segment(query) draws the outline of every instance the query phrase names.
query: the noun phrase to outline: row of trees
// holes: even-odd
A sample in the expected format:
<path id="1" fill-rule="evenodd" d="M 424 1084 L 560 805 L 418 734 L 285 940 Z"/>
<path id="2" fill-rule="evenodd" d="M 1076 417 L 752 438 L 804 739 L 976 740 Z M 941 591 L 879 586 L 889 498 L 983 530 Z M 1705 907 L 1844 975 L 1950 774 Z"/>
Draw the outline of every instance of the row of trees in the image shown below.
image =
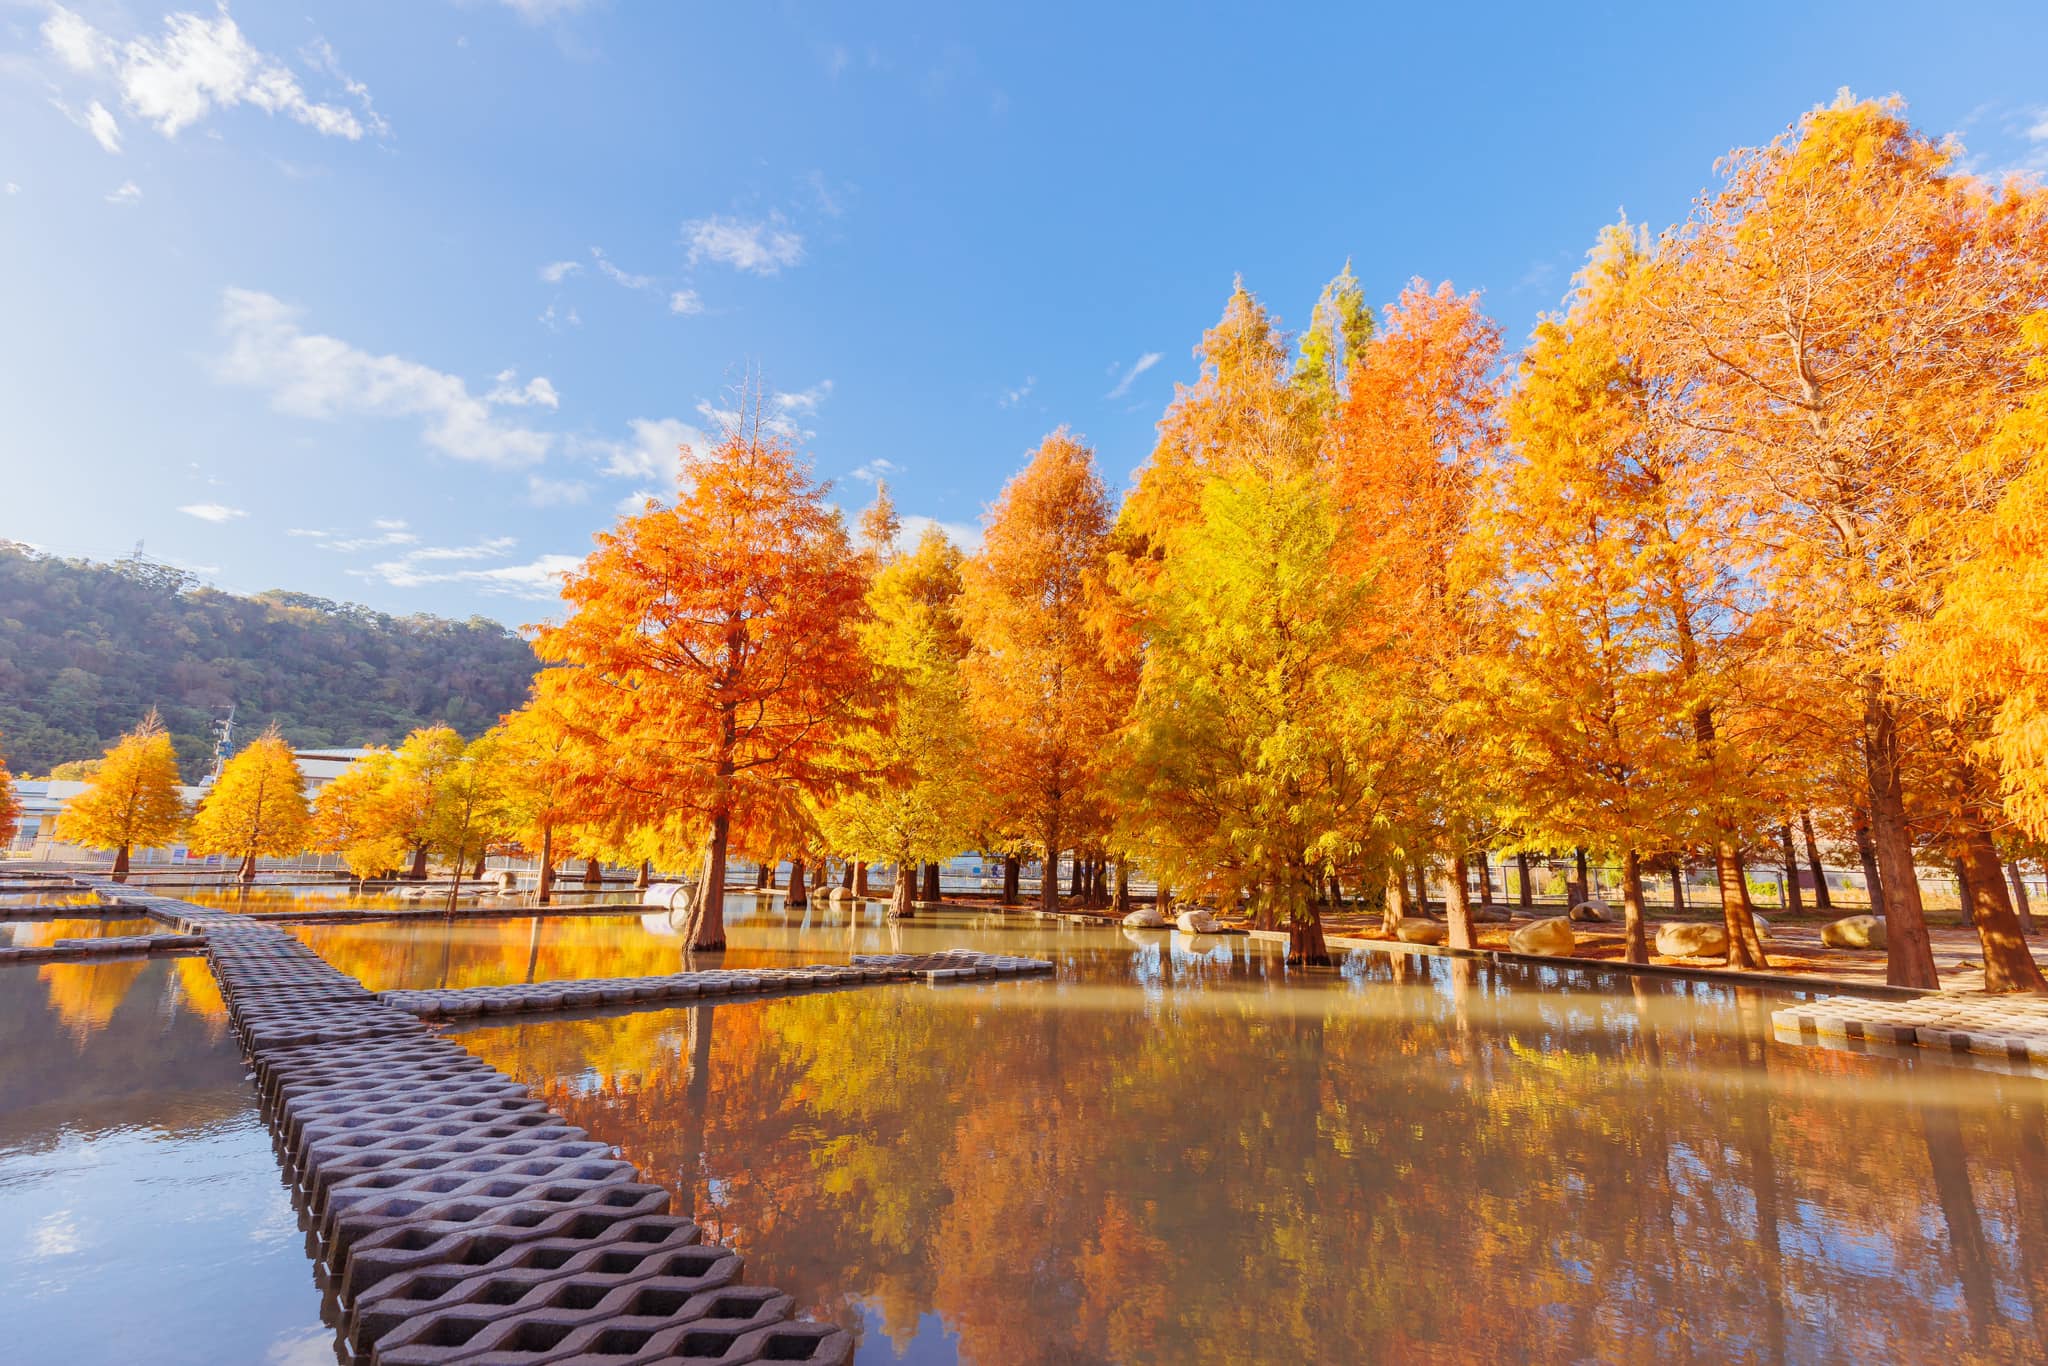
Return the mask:
<path id="1" fill-rule="evenodd" d="M 674 847 L 702 839 L 706 888 L 719 888 L 731 852 L 798 858 L 825 850 L 906 865 L 965 847 L 1145 864 L 1171 890 L 1243 899 L 1308 962 L 1325 959 L 1318 908 L 1346 886 L 1385 889 L 1391 918 L 1403 914 L 1416 869 L 1445 871 L 1452 945 L 1474 943 L 1467 867 L 1479 850 L 1599 849 L 1622 863 L 1629 957 L 1645 957 L 1642 872 L 1686 859 L 1718 868 L 1733 964 L 1763 965 L 1744 865 L 1803 823 L 1870 852 L 1888 917 L 1892 981 L 1935 983 L 1915 861 L 1952 858 L 1962 870 L 1993 989 L 2043 989 L 1999 864 L 2048 832 L 2048 668 L 2040 631 L 2048 197 L 2029 184 L 1990 185 L 1955 168 L 1956 149 L 1912 129 L 1898 104 L 1842 97 L 1765 147 L 1736 152 L 1688 222 L 1656 238 L 1625 222 L 1603 232 L 1568 304 L 1513 358 L 1475 296 L 1416 282 L 1376 319 L 1347 267 L 1293 339 L 1240 284 L 1200 349 L 1201 379 L 1179 390 L 1131 494 L 1113 507 L 1085 444 L 1056 431 L 990 510 L 982 549 L 967 557 L 932 534 L 905 552 L 885 498 L 850 533 L 790 447 L 754 420 L 706 455 L 684 451 L 679 500 L 622 520 L 568 583 L 569 618 L 537 635 L 545 670 L 526 721 L 552 737 L 569 801 Z M 697 945 L 723 941 L 716 896 L 698 907 Z"/>
<path id="2" fill-rule="evenodd" d="M 1481 851 L 1596 850 L 1620 862 L 1629 958 L 1646 958 L 1642 870 L 1701 863 L 1718 870 L 1732 966 L 1768 965 L 1751 913 L 1745 864 L 1801 831 L 1859 851 L 1887 914 L 1891 981 L 1936 984 L 1915 863 L 1954 860 L 1994 989 L 2045 990 L 2000 866 L 2048 837 L 2048 538 L 2048 193 L 2024 182 L 1995 187 L 1956 169 L 1957 150 L 1910 127 L 1899 104 L 1840 98 L 1765 147 L 1735 152 L 1687 222 L 1656 238 L 1623 221 L 1602 233 L 1568 303 L 1512 358 L 1476 296 L 1415 282 L 1376 318 L 1347 265 L 1293 338 L 1240 283 L 1200 347 L 1201 378 L 1179 389 L 1129 495 L 1114 505 L 1085 443 L 1055 431 L 989 510 L 982 548 L 968 556 L 934 530 L 906 548 L 886 491 L 851 530 L 797 452 L 750 410 L 712 451 L 682 451 L 678 498 L 622 518 L 566 583 L 567 618 L 536 633 L 543 668 L 528 703 L 476 743 L 425 730 L 329 787 L 307 835 L 363 871 L 469 858 L 490 837 L 516 839 L 550 870 L 566 853 L 675 866 L 702 857 L 691 943 L 719 947 L 727 859 L 792 860 L 793 890 L 826 854 L 911 868 L 969 847 L 1005 854 L 1012 900 L 1020 854 L 1044 858 L 1043 905 L 1056 901 L 1059 857 L 1073 852 L 1097 888 L 1142 862 L 1169 895 L 1214 895 L 1289 930 L 1292 958 L 1327 962 L 1319 909 L 1348 890 L 1382 895 L 1392 922 L 1443 872 L 1451 945 L 1475 943 L 1468 867 Z"/>

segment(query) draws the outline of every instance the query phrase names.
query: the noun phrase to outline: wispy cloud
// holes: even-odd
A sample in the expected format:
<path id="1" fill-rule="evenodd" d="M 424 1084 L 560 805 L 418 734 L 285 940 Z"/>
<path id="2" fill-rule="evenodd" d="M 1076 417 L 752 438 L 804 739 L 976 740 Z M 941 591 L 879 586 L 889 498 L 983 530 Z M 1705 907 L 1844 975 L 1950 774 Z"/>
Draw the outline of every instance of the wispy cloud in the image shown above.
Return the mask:
<path id="1" fill-rule="evenodd" d="M 793 392 L 778 392 L 772 395 L 771 402 L 775 409 L 782 413 L 814 414 L 823 401 L 830 397 L 834 387 L 833 380 L 826 379 L 804 390 Z"/>
<path id="2" fill-rule="evenodd" d="M 121 149 L 118 125 L 112 113 L 97 99 L 90 103 L 85 119 L 85 125 L 104 150 L 111 154 L 119 154 Z"/>
<path id="3" fill-rule="evenodd" d="M 531 474 L 528 478 L 527 503 L 542 508 L 567 505 L 579 505 L 587 501 L 590 491 L 590 485 L 581 480 L 554 480 Z"/>
<path id="4" fill-rule="evenodd" d="M 564 554 L 546 554 L 526 563 L 481 568 L 446 570 L 426 567 L 430 562 L 409 557 L 349 571 L 359 577 L 375 580 L 395 588 L 413 588 L 437 584 L 465 584 L 487 593 L 544 602 L 558 597 L 562 578 L 582 565 L 581 557 Z"/>
<path id="5" fill-rule="evenodd" d="M 513 11 L 526 21 L 536 23 L 577 12 L 586 7 L 590 0 L 498 0 L 504 7 Z"/>
<path id="6" fill-rule="evenodd" d="M 914 546 L 924 535 L 928 529 L 937 529 L 961 549 L 971 552 L 979 549 L 982 542 L 982 530 L 979 526 L 966 523 L 944 521 L 916 514 L 908 514 L 901 517 L 900 544 Z"/>
<path id="7" fill-rule="evenodd" d="M 692 267 L 708 260 L 757 275 L 772 276 L 801 262 L 804 248 L 802 236 L 789 228 L 779 214 L 764 220 L 747 220 L 716 215 L 684 223 L 683 231 L 688 247 L 688 260 Z"/>
<path id="8" fill-rule="evenodd" d="M 1004 393 L 998 400 L 999 407 L 1006 408 L 1014 407 L 1022 402 L 1032 393 L 1036 383 L 1036 376 L 1028 376 L 1021 385 Z"/>
<path id="9" fill-rule="evenodd" d="M 875 458 L 848 472 L 848 477 L 863 483 L 874 484 L 891 475 L 901 473 L 903 467 L 883 458 Z"/>
<path id="10" fill-rule="evenodd" d="M 142 189 L 132 180 L 128 180 L 105 196 L 106 202 L 117 205 L 126 206 L 138 203 L 143 197 Z"/>
<path id="11" fill-rule="evenodd" d="M 507 369 L 496 374 L 493 389 L 486 394 L 486 401 L 493 404 L 513 406 L 543 406 L 552 410 L 559 409 L 560 402 L 558 394 L 547 377 L 537 376 L 520 387 L 516 369 Z"/>
<path id="12" fill-rule="evenodd" d="M 623 287 L 634 290 L 644 290 L 653 287 L 656 282 L 652 276 L 627 272 L 613 263 L 600 247 L 591 247 L 591 253 L 600 272 Z"/>
<path id="13" fill-rule="evenodd" d="M 245 510 L 217 503 L 198 503 L 180 506 L 177 510 L 182 513 L 203 521 L 218 524 L 244 518 L 248 515 Z"/>
<path id="14" fill-rule="evenodd" d="M 528 466 L 545 459 L 554 441 L 549 433 L 499 420 L 489 399 L 472 394 L 463 379 L 397 356 L 372 354 L 333 337 L 303 330 L 299 310 L 268 294 L 234 287 L 223 292 L 221 323 L 228 347 L 217 368 L 226 382 L 268 391 L 274 409 L 297 416 L 329 420 L 348 415 L 416 418 L 422 422 L 422 439 L 431 447 L 456 459 L 506 466 Z"/>
<path id="15" fill-rule="evenodd" d="M 703 312 L 703 305 L 699 295 L 694 289 L 681 289 L 671 293 L 669 303 L 670 313 L 680 315 L 695 315 Z"/>
<path id="16" fill-rule="evenodd" d="M 628 423 L 630 438 L 623 442 L 586 442 L 581 449 L 605 457 L 601 472 L 607 476 L 642 481 L 660 481 L 672 490 L 678 474 L 680 451 L 685 446 L 701 452 L 709 448 L 709 440 L 700 428 L 676 418 L 635 418 Z"/>
<path id="17" fill-rule="evenodd" d="M 571 275 L 580 272 L 583 268 L 580 262 L 573 260 L 563 260 L 550 263 L 541 267 L 538 273 L 540 279 L 551 284 L 559 284 Z"/>
<path id="18" fill-rule="evenodd" d="M 368 110 L 369 91 L 340 72 L 331 48 L 319 39 L 312 50 L 314 64 L 333 73 L 365 108 L 364 118 L 345 106 L 311 100 L 291 67 L 251 46 L 223 5 L 214 19 L 183 11 L 164 16 L 161 37 L 142 35 L 119 44 L 72 11 L 54 5 L 40 30 L 46 47 L 71 71 L 113 83 L 125 107 L 169 138 L 217 110 L 249 105 L 272 115 L 282 114 L 324 135 L 359 141 L 367 131 L 384 131 L 383 121 Z"/>
<path id="19" fill-rule="evenodd" d="M 1125 396 L 1138 378 L 1158 363 L 1162 358 L 1162 353 L 1150 352 L 1142 355 L 1122 376 L 1116 384 L 1104 397 L 1111 399 L 1117 399 Z"/>

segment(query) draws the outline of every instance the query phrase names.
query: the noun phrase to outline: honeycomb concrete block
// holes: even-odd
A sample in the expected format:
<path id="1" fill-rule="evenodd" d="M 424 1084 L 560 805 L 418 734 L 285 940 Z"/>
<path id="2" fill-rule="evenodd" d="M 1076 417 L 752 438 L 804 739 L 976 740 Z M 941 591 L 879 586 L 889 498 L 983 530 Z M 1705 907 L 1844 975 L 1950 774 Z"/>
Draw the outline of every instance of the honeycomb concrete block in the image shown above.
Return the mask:
<path id="1" fill-rule="evenodd" d="M 451 1366 L 464 1362 L 495 1366 L 525 1363 L 538 1366 L 587 1361 L 614 1363 L 702 1359 L 725 1361 L 742 1338 L 785 1322 L 792 1306 L 791 1298 L 770 1288 L 732 1286 L 693 1294 L 643 1283 L 619 1287 L 591 1308 L 575 1308 L 573 1290 L 567 1304 L 529 1307 L 502 1314 L 460 1310 L 432 1316 L 394 1331 L 375 1346 L 373 1366 Z M 544 1288 L 543 1297 L 564 1295 L 564 1286 Z"/>

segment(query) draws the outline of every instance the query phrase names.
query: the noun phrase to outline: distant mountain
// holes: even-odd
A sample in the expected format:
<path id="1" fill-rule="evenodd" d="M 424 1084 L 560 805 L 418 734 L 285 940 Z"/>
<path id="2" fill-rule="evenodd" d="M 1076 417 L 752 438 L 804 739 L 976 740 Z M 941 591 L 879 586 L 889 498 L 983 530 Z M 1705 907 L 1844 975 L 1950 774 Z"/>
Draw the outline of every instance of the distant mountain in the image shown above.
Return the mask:
<path id="1" fill-rule="evenodd" d="M 276 721 L 299 748 L 395 743 L 416 726 L 443 722 L 472 737 L 524 700 L 537 663 L 528 643 L 502 625 L 481 616 L 462 622 L 424 615 L 399 617 L 298 593 L 273 591 L 248 598 L 201 586 L 189 573 L 137 558 L 109 564 L 44 555 L 14 542 L 0 541 L 0 753 L 11 771 L 41 773 L 59 763 L 96 757 L 155 704 L 173 733 L 184 777 L 194 782 L 210 768 L 211 722 L 232 703 L 238 742 Z"/>

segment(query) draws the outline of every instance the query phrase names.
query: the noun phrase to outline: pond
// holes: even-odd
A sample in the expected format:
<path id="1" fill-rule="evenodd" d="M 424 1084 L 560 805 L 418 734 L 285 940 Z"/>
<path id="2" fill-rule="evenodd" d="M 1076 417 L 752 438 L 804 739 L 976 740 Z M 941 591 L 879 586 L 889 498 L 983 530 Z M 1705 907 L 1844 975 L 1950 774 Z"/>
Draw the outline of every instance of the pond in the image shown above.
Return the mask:
<path id="1" fill-rule="evenodd" d="M 333 1330 L 322 1323 L 320 1290 L 217 990 L 202 958 L 0 967 L 0 1321 L 6 1335 L 0 1358 L 25 1363 L 333 1363 Z"/>
<path id="2" fill-rule="evenodd" d="M 1290 974 L 1264 943 L 962 914 L 888 927 L 876 907 L 795 914 L 733 897 L 731 959 L 773 953 L 815 958 L 965 945 L 1054 958 L 1056 978 L 944 988 L 908 985 L 608 1016 L 474 1027 L 455 1036 L 667 1184 L 712 1234 L 746 1253 L 748 1274 L 858 1332 L 862 1362 L 1287 1361 L 2038 1360 L 2048 1344 L 2048 1081 L 1952 1065 L 1931 1055 L 1865 1056 L 1776 1043 L 1768 1015 L 1785 997 L 1693 981 L 1360 952 L 1335 971 Z M 545 923 L 537 956 L 525 920 L 400 927 L 384 940 L 306 933 L 351 972 L 367 963 L 413 986 L 438 951 L 459 984 L 535 969 L 560 975 L 675 970 L 680 948 L 616 921 Z"/>
<path id="3" fill-rule="evenodd" d="M 174 933 L 171 926 L 146 916 L 119 917 L 109 916 L 57 917 L 46 919 L 0 922 L 0 947 L 46 947 L 61 939 L 97 939 Z"/>

